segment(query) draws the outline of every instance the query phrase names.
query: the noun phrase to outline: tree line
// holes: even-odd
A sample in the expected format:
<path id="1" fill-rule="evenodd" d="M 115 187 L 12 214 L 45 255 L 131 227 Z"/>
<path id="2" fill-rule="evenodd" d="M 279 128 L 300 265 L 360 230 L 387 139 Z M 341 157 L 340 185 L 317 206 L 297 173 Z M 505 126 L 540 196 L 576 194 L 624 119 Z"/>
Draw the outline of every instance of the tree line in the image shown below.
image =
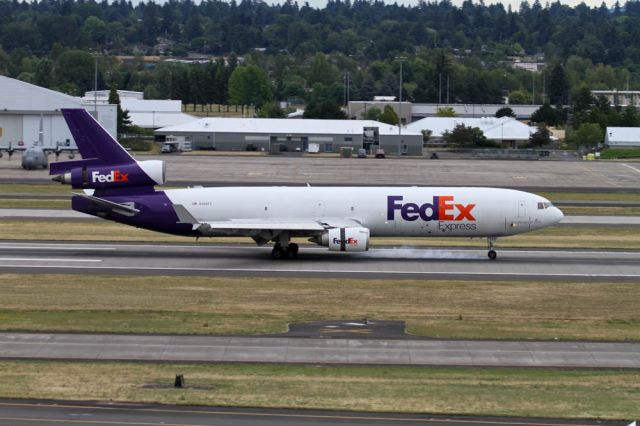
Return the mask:
<path id="1" fill-rule="evenodd" d="M 184 103 L 250 104 L 259 107 L 264 115 L 281 115 L 274 102 L 284 100 L 306 104 L 312 116 L 339 116 L 346 100 L 369 100 L 375 95 L 397 95 L 402 66 L 402 98 L 412 102 L 499 103 L 508 98 L 510 103 L 567 105 L 584 90 L 640 87 L 640 45 L 634 42 L 640 34 L 640 1 L 633 0 L 613 7 L 565 6 L 558 1 L 544 5 L 523 1 L 517 10 L 499 4 L 487 5 L 466 0 L 458 7 L 449 1 L 421 2 L 415 6 L 390 5 L 378 0 L 329 1 L 323 9 L 290 1 L 274 6 L 255 0 L 232 1 L 208 0 L 197 4 L 189 0 L 174 0 L 160 4 L 145 1 L 134 6 L 130 1 L 61 0 L 24 1 L 0 0 L 0 73 L 77 96 L 93 88 L 94 65 L 98 63 L 98 87 L 142 91 L 147 98 L 181 99 Z M 534 73 L 509 67 L 510 56 L 535 55 L 547 64 L 546 70 Z M 170 55 L 183 57 L 189 54 L 211 59 L 199 64 L 155 63 L 143 60 L 143 55 Z M 118 62 L 116 55 L 134 55 L 134 61 Z"/>

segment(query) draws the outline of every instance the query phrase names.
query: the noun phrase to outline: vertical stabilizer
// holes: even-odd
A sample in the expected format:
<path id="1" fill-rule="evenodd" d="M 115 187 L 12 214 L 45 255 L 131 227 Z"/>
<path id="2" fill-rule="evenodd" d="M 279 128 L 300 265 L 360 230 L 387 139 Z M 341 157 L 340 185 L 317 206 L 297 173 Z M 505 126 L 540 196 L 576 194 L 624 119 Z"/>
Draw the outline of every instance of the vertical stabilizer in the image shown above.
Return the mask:
<path id="1" fill-rule="evenodd" d="M 119 143 L 84 109 L 62 109 L 63 115 L 81 154 L 84 159 L 99 159 L 101 163 L 114 165 L 135 163 L 135 161 Z"/>

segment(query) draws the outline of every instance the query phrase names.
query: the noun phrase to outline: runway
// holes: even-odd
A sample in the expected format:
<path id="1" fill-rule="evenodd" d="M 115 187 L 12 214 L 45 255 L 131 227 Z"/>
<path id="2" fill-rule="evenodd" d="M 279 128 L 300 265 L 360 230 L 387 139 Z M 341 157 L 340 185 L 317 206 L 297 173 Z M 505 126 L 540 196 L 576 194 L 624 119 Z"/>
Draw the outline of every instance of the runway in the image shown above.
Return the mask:
<path id="1" fill-rule="evenodd" d="M 450 416 L 426 414 L 375 413 L 324 411 L 316 410 L 289 410 L 211 407 L 140 404 L 125 404 L 97 402 L 0 400 L 0 423 L 21 426 L 39 426 L 43 424 L 92 425 L 162 425 L 185 426 L 211 425 L 224 426 L 257 426 L 290 425 L 319 426 L 329 424 L 339 426 L 374 425 L 388 425 L 473 426 L 623 426 L 629 422 L 617 421 L 557 419 L 462 416 Z"/>
<path id="2" fill-rule="evenodd" d="M 640 251 L 548 250 L 499 249 L 498 260 L 490 261 L 483 249 L 432 248 L 375 248 L 363 253 L 329 252 L 326 248 L 314 246 L 302 246 L 298 259 L 274 261 L 270 256 L 271 248 L 246 245 L 173 244 L 80 243 L 13 241 L 0 243 L 0 271 L 24 273 L 53 273 L 153 275 L 248 276 L 262 276 L 338 277 L 380 279 L 420 279 L 425 278 L 458 279 L 595 281 L 640 282 Z"/>
<path id="3" fill-rule="evenodd" d="M 640 343 L 541 341 L 509 341 L 345 338 L 308 338 L 224 336 L 144 335 L 35 333 L 7 333 L 0 333 L 0 358 L 23 359 L 172 362 L 220 362 L 300 364 L 441 366 L 506 367 L 599 368 L 640 368 Z"/>

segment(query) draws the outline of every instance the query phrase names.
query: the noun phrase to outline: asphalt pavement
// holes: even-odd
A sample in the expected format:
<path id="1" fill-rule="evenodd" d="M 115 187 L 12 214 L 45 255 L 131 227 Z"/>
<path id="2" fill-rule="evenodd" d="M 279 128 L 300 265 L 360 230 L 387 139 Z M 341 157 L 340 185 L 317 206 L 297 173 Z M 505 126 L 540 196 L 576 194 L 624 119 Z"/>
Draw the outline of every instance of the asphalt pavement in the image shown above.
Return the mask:
<path id="1" fill-rule="evenodd" d="M 637 191 L 640 180 L 640 164 L 632 162 L 568 161 L 523 161 L 451 159 L 445 160 L 430 160 L 422 158 L 406 158 L 368 159 L 305 156 L 301 157 L 271 156 L 197 155 L 138 155 L 137 160 L 159 159 L 166 161 L 168 184 L 173 185 L 212 183 L 230 185 L 262 184 L 285 185 L 297 184 L 328 185 L 373 185 L 377 186 L 392 185 L 462 186 L 467 185 L 515 188 L 576 189 L 581 188 L 611 190 L 621 189 Z M 47 170 L 24 171 L 18 161 L 0 161 L 0 182 L 51 182 Z"/>
<path id="2" fill-rule="evenodd" d="M 16 426 L 41 426 L 45 424 L 76 425 L 106 425 L 135 426 L 144 425 L 201 426 L 268 426 L 283 425 L 324 426 L 330 424 L 336 426 L 386 425 L 471 426 L 625 426 L 628 422 L 621 421 L 585 420 L 538 418 L 451 416 L 423 414 L 346 412 L 311 410 L 288 410 L 214 407 L 92 402 L 17 400 L 0 399 L 0 424 Z"/>
<path id="3" fill-rule="evenodd" d="M 498 249 L 498 260 L 490 261 L 484 249 L 428 248 L 403 247 L 374 248 L 362 253 L 329 252 L 325 247 L 302 246 L 297 259 L 276 261 L 271 258 L 271 248 L 251 245 L 177 244 L 139 244 L 88 242 L 79 243 L 24 241 L 0 241 L 0 272 L 35 273 L 117 274 L 138 275 L 266 276 L 335 277 L 381 279 L 417 279 L 426 278 L 449 279 L 537 280 L 640 282 L 640 251 L 594 250 L 554 250 Z"/>

